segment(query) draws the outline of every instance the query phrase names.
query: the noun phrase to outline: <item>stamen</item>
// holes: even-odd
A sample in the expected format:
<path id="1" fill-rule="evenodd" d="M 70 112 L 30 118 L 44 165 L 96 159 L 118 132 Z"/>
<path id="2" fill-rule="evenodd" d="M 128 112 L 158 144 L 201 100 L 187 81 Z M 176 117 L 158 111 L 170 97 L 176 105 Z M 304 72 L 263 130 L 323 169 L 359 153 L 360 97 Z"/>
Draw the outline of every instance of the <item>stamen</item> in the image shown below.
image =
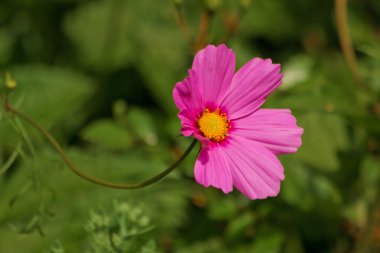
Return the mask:
<path id="1" fill-rule="evenodd" d="M 206 108 L 201 115 L 198 120 L 198 127 L 200 131 L 207 139 L 212 140 L 218 142 L 223 140 L 228 136 L 228 132 L 231 127 L 230 122 L 231 121 L 227 119 L 227 117 L 226 113 L 221 113 L 219 109 L 214 110 L 216 111 L 210 112 L 210 110 Z"/>

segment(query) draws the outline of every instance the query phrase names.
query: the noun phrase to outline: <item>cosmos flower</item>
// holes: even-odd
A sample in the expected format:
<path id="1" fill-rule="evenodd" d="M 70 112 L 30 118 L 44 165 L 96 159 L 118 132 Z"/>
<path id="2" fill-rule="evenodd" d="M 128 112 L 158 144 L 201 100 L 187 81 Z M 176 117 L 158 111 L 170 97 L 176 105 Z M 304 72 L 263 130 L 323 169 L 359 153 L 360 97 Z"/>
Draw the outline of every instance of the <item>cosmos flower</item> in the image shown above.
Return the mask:
<path id="1" fill-rule="evenodd" d="M 251 199 L 261 199 L 277 195 L 280 190 L 280 184 L 284 177 L 284 169 L 277 156 L 281 154 L 294 153 L 300 147 L 303 129 L 297 126 L 295 118 L 289 109 L 260 109 L 266 97 L 281 84 L 283 76 L 280 72 L 280 65 L 272 63 L 270 59 L 253 58 L 235 73 L 235 53 L 224 45 L 217 46 L 209 45 L 196 54 L 188 76 L 183 81 L 176 84 L 173 93 L 174 100 L 180 111 L 178 115 L 181 121 L 182 127 L 181 131 L 184 136 L 193 136 L 201 142 L 202 147 L 195 164 L 194 174 L 197 182 L 207 187 L 211 186 L 219 189 L 226 193 L 231 192 L 234 187 Z"/>

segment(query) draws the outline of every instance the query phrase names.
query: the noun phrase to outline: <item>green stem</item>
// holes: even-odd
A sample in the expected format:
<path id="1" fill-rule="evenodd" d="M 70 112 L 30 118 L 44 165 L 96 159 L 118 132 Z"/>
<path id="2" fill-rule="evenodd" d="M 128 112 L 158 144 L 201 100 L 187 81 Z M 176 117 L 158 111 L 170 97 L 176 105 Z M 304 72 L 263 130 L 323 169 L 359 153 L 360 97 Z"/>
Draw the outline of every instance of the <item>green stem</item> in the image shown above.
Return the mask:
<path id="1" fill-rule="evenodd" d="M 9 171 L 8 170 L 16 160 L 20 152 L 21 148 L 21 146 L 22 142 L 20 141 L 17 145 L 15 149 L 10 156 L 3 166 L 0 169 L 0 176 L 2 176 L 5 172 Z"/>
<path id="2" fill-rule="evenodd" d="M 204 47 L 207 42 L 207 34 L 209 30 L 211 21 L 212 21 L 213 15 L 213 11 L 208 9 L 203 13 L 203 14 L 200 19 L 198 35 L 195 42 L 194 49 L 194 54 L 195 54 Z"/>
<path id="3" fill-rule="evenodd" d="M 188 43 L 191 48 L 193 44 L 193 37 L 189 29 L 183 14 L 183 9 L 181 4 L 179 3 L 175 3 L 175 14 L 177 23 L 183 36 L 186 40 Z"/>
<path id="4" fill-rule="evenodd" d="M 195 138 L 191 144 L 179 159 L 175 162 L 168 168 L 157 175 L 151 178 L 140 183 L 134 183 L 130 184 L 122 183 L 117 183 L 108 181 L 86 174 L 80 170 L 78 168 L 67 156 L 61 146 L 49 132 L 42 126 L 35 121 L 30 117 L 24 113 L 16 109 L 9 104 L 5 102 L 5 110 L 17 116 L 27 122 L 43 135 L 53 146 L 60 155 L 63 160 L 68 167 L 77 175 L 83 179 L 96 184 L 111 188 L 124 189 L 136 189 L 145 187 L 150 185 L 158 181 L 166 176 L 182 163 L 181 162 L 191 153 L 197 142 Z"/>

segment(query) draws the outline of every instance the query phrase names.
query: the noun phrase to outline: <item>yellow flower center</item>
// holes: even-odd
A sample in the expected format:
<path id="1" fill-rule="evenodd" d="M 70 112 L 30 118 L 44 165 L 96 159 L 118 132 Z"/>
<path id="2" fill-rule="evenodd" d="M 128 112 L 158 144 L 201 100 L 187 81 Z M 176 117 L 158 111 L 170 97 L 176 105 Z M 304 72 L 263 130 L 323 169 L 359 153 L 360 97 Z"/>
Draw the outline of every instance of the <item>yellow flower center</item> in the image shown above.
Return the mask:
<path id="1" fill-rule="evenodd" d="M 228 120 L 226 114 L 224 113 L 220 113 L 220 110 L 218 109 L 212 112 L 211 112 L 207 109 L 205 109 L 200 117 L 199 116 L 198 123 L 198 127 L 201 132 L 207 139 L 219 142 L 220 141 L 224 140 L 228 135 L 228 131 L 230 128 L 230 120 Z"/>

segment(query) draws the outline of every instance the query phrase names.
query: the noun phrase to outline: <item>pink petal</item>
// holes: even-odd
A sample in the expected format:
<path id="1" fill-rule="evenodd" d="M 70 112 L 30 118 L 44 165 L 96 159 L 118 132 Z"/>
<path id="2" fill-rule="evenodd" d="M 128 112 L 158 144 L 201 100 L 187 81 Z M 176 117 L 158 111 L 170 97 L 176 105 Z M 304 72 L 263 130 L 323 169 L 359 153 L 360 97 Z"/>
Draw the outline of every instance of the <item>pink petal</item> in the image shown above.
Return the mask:
<path id="1" fill-rule="evenodd" d="M 230 119 L 236 119 L 250 114 L 257 110 L 265 101 L 266 97 L 276 88 L 281 84 L 283 74 L 280 74 L 280 64 L 273 64 L 270 59 L 265 60 L 258 58 L 254 58 L 242 67 L 234 76 L 231 85 L 227 91 L 221 106 L 228 109 Z"/>
<path id="2" fill-rule="evenodd" d="M 194 119 L 195 117 L 191 111 L 187 110 L 183 110 L 178 113 L 178 117 L 180 118 L 181 122 L 181 127 L 182 125 L 181 131 L 184 136 L 191 136 L 194 132 L 198 131 L 196 124 Z"/>
<path id="3" fill-rule="evenodd" d="M 199 51 L 195 56 L 192 67 L 199 79 L 199 86 L 202 96 L 203 105 L 212 104 L 219 105 L 225 93 L 231 84 L 235 69 L 235 53 L 224 45 L 220 45 L 216 47 L 211 44 L 204 49 Z"/>
<path id="4" fill-rule="evenodd" d="M 194 173 L 196 181 L 206 187 L 212 186 L 216 188 L 220 189 L 225 193 L 232 192 L 233 186 L 232 177 L 229 164 L 226 162 L 225 153 L 225 148 L 218 144 L 208 148 L 203 148 L 198 156 L 197 160 L 196 160 Z"/>
<path id="5" fill-rule="evenodd" d="M 182 110 L 197 111 L 202 106 L 200 101 L 202 100 L 201 98 L 198 79 L 196 73 L 190 69 L 188 78 L 187 76 L 182 82 L 177 82 L 173 90 L 173 98 L 176 105 L 182 112 Z"/>
<path id="6" fill-rule="evenodd" d="M 260 143 L 265 147 L 277 155 L 296 152 L 302 143 L 301 137 L 304 130 L 298 126 L 297 126 L 295 117 L 291 113 L 290 109 L 260 109 L 252 114 L 234 121 L 234 134 L 247 138 Z"/>
<path id="7" fill-rule="evenodd" d="M 231 136 L 227 151 L 225 154 L 230 165 L 233 179 L 233 184 L 238 190 L 251 199 L 263 199 L 269 197 L 278 195 L 280 188 L 280 182 L 284 179 L 283 168 L 277 157 L 271 152 L 264 147 L 253 141 L 237 136 Z"/>

